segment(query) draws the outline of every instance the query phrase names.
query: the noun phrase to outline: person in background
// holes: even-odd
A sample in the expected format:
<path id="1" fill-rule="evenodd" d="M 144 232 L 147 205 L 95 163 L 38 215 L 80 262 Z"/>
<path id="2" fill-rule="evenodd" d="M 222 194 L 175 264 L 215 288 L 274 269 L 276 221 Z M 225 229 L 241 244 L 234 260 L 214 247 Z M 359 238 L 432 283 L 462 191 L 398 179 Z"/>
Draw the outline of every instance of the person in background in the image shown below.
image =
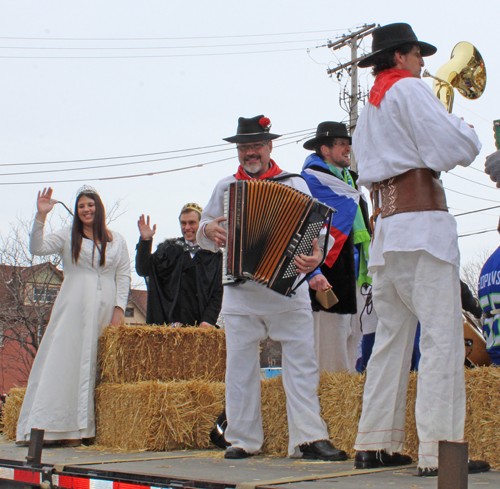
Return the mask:
<path id="1" fill-rule="evenodd" d="M 486 345 L 487 351 L 491 360 L 494 365 L 500 365 L 500 246 L 493 253 L 485 263 L 481 271 L 478 284 L 478 293 L 480 305 L 484 314 L 483 331 L 486 341 Z"/>
<path id="2" fill-rule="evenodd" d="M 314 152 L 306 158 L 303 168 L 302 175 L 306 181 L 312 196 L 336 210 L 331 219 L 331 241 L 333 245 L 329 251 L 324 264 L 311 275 L 309 282 L 314 321 L 315 345 L 320 371 L 325 370 L 331 372 L 345 370 L 355 372 L 358 347 L 362 336 L 360 316 L 365 312 L 365 299 L 361 294 L 361 286 L 365 284 L 369 285 L 371 280 L 368 276 L 368 249 L 370 241 L 368 209 L 363 193 L 356 186 L 357 174 L 349 169 L 350 165 L 351 138 L 344 123 L 326 121 L 318 125 L 315 137 L 305 142 L 303 148 Z M 323 306 L 317 299 L 318 292 L 330 290 L 339 301 L 331 306 L 329 302 Z M 362 323 L 368 323 L 369 319 L 365 313 Z M 377 317 L 372 309 L 372 317 Z"/>
<path id="3" fill-rule="evenodd" d="M 138 222 L 140 238 L 136 248 L 136 270 L 139 276 L 146 277 L 148 289 L 146 320 L 148 324 L 178 324 L 203 327 L 215 327 L 221 308 L 223 292 L 222 279 L 222 252 L 214 253 L 201 249 L 197 242 L 197 235 L 202 209 L 197 203 L 188 203 L 182 207 L 179 219 L 182 234 L 181 238 L 168 239 L 158 245 L 156 251 L 152 253 L 153 236 L 156 232 L 156 223 L 151 229 L 149 216 L 141 215 Z"/>

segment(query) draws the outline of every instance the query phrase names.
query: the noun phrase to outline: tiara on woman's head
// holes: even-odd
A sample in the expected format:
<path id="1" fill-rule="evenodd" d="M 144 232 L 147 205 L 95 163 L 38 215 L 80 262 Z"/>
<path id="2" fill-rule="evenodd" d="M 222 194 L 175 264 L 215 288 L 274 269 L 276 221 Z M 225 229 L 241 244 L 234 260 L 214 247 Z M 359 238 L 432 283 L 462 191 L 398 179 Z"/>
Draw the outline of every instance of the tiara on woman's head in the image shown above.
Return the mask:
<path id="1" fill-rule="evenodd" d="M 83 185 L 77 192 L 77 196 L 88 194 L 94 194 L 98 195 L 98 194 L 97 190 L 93 187 L 88 185 Z"/>

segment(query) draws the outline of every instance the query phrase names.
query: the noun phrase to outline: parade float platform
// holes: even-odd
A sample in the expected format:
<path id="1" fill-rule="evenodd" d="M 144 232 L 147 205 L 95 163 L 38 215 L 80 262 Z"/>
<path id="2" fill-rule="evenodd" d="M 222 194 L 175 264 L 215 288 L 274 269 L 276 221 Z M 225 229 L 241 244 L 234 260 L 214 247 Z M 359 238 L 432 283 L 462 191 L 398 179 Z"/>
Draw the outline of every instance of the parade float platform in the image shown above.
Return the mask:
<path id="1" fill-rule="evenodd" d="M 96 446 L 110 449 L 167 451 L 185 449 L 195 450 L 214 448 L 210 443 L 208 435 L 224 406 L 224 385 L 222 381 L 225 364 L 224 332 L 220 330 L 202 330 L 194 328 L 170 328 L 150 326 L 122 327 L 106 329 L 100 340 L 99 349 L 100 374 L 95 396 L 96 412 Z M 500 369 L 493 367 L 466 369 L 467 409 L 465 439 L 469 444 L 469 458 L 488 460 L 493 467 L 500 467 Z M 322 373 L 320 379 L 319 393 L 323 419 L 327 424 L 330 436 L 335 446 L 346 451 L 352 457 L 358 421 L 361 413 L 364 375 L 339 372 L 334 374 Z M 262 405 L 265 442 L 261 452 L 265 456 L 286 457 L 288 439 L 286 415 L 286 400 L 280 376 L 262 382 Z M 418 442 L 414 417 L 417 374 L 411 373 L 407 398 L 406 439 L 404 451 L 416 460 Z M 4 434 L 9 439 L 14 439 L 17 420 L 25 389 L 12 389 L 4 409 Z"/>

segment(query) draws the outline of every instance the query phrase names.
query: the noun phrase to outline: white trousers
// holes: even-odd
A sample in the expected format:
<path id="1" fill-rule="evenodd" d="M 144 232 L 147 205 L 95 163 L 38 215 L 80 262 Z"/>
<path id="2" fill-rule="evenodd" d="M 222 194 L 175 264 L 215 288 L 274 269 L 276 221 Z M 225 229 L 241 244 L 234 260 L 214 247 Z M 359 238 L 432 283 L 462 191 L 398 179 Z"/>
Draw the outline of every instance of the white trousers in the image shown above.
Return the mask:
<path id="1" fill-rule="evenodd" d="M 296 447 L 301 444 L 323 439 L 329 439 L 327 428 L 320 415 L 320 408 L 318 396 L 319 372 L 314 350 L 313 321 L 311 311 L 306 309 L 271 315 L 255 315 L 245 316 L 225 314 L 225 326 L 227 350 L 226 381 L 226 411 L 228 422 L 225 438 L 232 446 L 242 448 L 249 453 L 259 452 L 264 440 L 262 424 L 261 404 L 259 348 L 260 341 L 269 337 L 282 343 L 282 369 L 283 383 L 286 395 L 289 435 L 288 455 L 297 455 Z"/>
<path id="2" fill-rule="evenodd" d="M 331 313 L 324 311 L 313 311 L 314 324 L 315 350 L 320 371 L 335 372 L 345 370 L 354 373 L 358 346 L 362 336 L 360 328 L 359 319 L 356 315 Z"/>
<path id="3" fill-rule="evenodd" d="M 377 268 L 373 276 L 373 300 L 379 319 L 372 356 L 369 361 L 363 399 L 363 407 L 355 446 L 355 450 L 386 450 L 390 453 L 402 450 L 405 437 L 404 429 L 407 386 L 416 327 L 419 320 L 421 325 L 420 349 L 421 353 L 418 375 L 415 415 L 419 442 L 419 467 L 438 467 L 438 440 L 463 441 L 465 413 L 464 347 L 459 276 L 459 268 L 436 258 L 424 251 L 410 252 L 389 252 L 384 255 L 386 265 Z"/>

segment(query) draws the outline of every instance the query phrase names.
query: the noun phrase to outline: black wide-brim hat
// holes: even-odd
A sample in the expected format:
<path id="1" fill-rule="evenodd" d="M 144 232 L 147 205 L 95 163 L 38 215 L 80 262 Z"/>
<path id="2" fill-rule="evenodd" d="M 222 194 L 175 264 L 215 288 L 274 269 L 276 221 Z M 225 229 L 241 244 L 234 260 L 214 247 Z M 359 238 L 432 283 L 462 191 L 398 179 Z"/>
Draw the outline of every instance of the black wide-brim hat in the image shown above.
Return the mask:
<path id="1" fill-rule="evenodd" d="M 372 34 L 372 53 L 357 63 L 360 68 L 374 67 L 376 55 L 399 47 L 405 44 L 411 43 L 419 46 L 422 57 L 430 56 L 436 53 L 437 49 L 435 46 L 418 40 L 410 25 L 405 23 L 394 23 L 375 29 Z"/>
<path id="2" fill-rule="evenodd" d="M 270 133 L 271 123 L 270 119 L 263 115 L 259 115 L 252 118 L 246 118 L 240 117 L 238 120 L 237 135 L 222 139 L 232 143 L 248 143 L 258 141 L 266 141 L 275 139 L 281 137 L 280 135 Z"/>
<path id="3" fill-rule="evenodd" d="M 331 138 L 344 138 L 349 140 L 350 145 L 352 141 L 352 139 L 348 134 L 346 125 L 338 122 L 327 121 L 319 124 L 317 128 L 316 135 L 315 137 L 307 141 L 303 145 L 303 147 L 308 150 L 315 150 L 316 145 Z"/>

